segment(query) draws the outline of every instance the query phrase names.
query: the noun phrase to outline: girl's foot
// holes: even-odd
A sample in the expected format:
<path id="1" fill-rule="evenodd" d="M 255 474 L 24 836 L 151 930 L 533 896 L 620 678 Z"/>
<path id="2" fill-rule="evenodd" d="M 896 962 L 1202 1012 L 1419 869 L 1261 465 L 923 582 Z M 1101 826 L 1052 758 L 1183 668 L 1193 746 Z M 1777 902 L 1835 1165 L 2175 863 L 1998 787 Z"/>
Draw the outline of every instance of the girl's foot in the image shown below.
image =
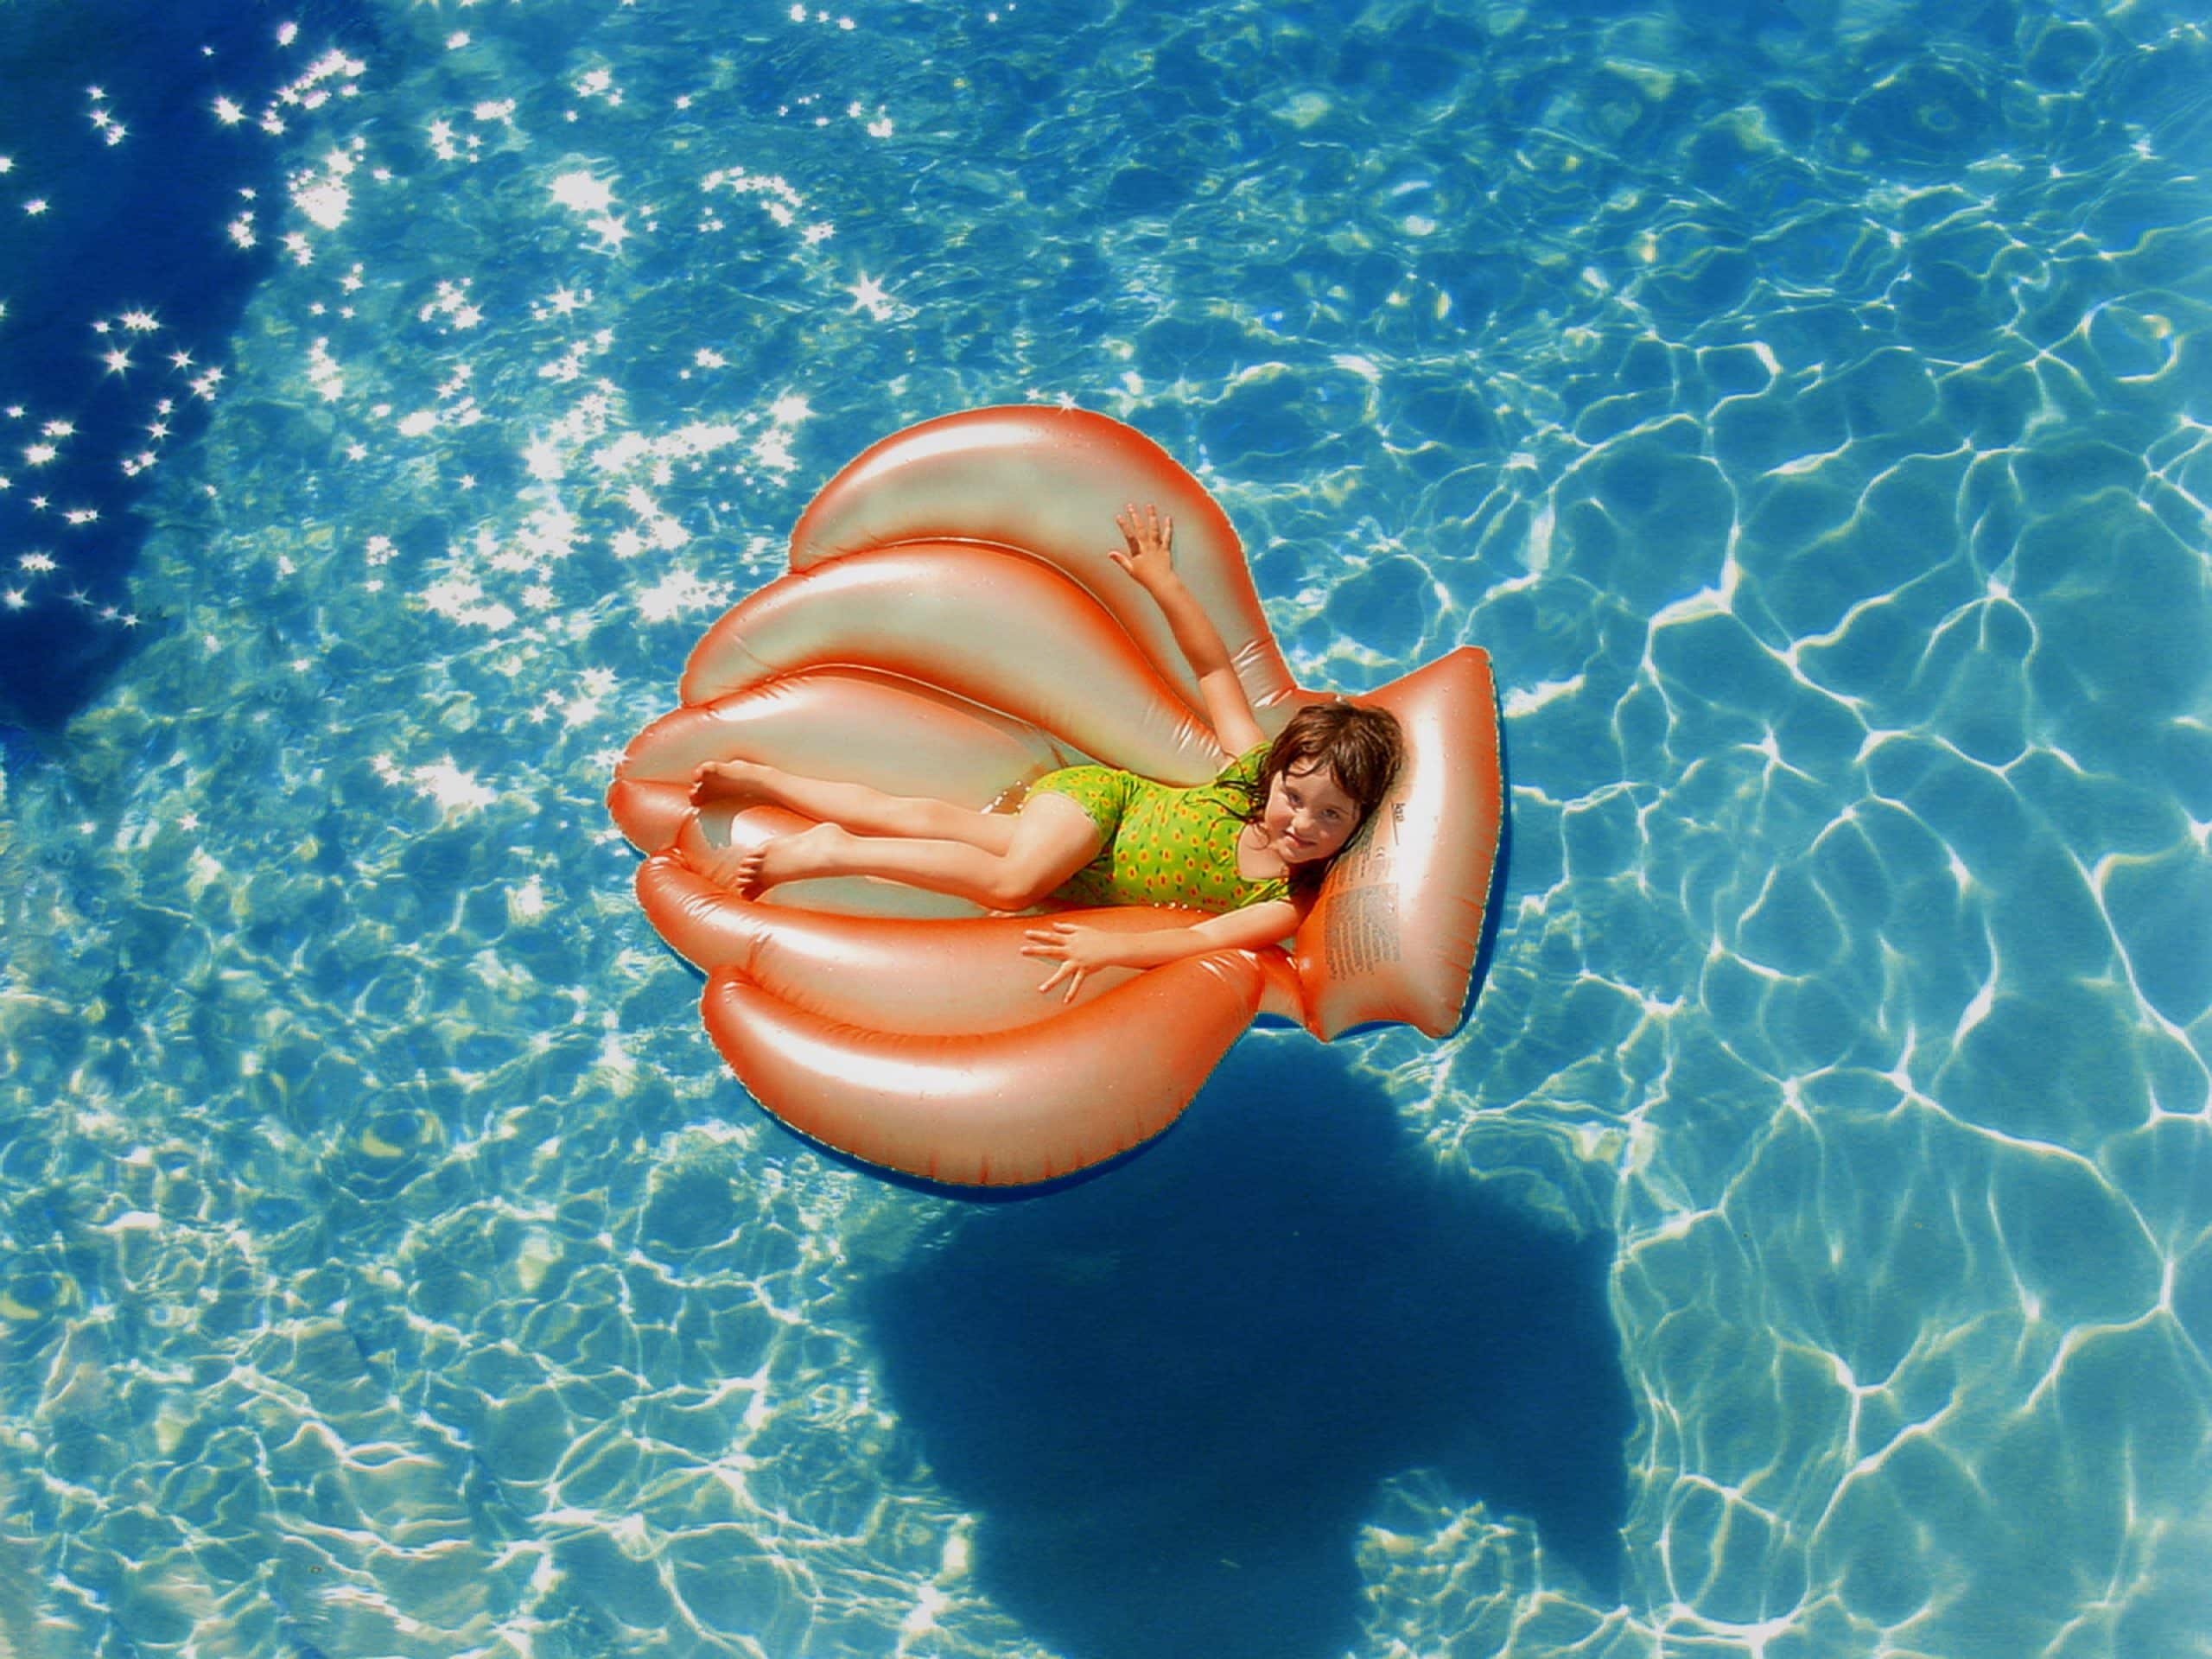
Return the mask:
<path id="1" fill-rule="evenodd" d="M 739 895 L 748 898 L 785 882 L 836 873 L 840 855 L 852 837 L 837 824 L 822 823 L 795 833 L 775 837 L 741 858 L 735 869 Z"/>
<path id="2" fill-rule="evenodd" d="M 727 803 L 739 808 L 770 798 L 760 775 L 766 770 L 756 763 L 742 760 L 706 761 L 694 769 L 690 798 L 694 805 Z"/>

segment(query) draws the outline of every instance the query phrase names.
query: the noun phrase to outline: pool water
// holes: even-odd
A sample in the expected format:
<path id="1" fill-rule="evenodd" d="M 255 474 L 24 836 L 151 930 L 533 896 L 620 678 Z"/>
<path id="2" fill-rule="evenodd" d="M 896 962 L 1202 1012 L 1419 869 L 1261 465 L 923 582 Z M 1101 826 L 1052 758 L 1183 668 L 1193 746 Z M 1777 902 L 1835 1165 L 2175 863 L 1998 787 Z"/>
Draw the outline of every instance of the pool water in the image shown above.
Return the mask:
<path id="1" fill-rule="evenodd" d="M 2212 1652 L 2212 33 L 2182 3 L 1120 5 L 564 0 L 162 13 L 25 0 L 0 17 L 13 105 L 0 115 L 0 1647 L 24 1654 L 912 1656 L 2182 1656 Z M 1303 682 L 1359 690 L 1465 642 L 1492 652 L 1504 698 L 1511 836 L 1482 995 L 1457 1036 L 1248 1037 L 1169 1135 L 1087 1183 L 988 1205 L 890 1182 L 801 1143 L 752 1105 L 699 1030 L 696 979 L 652 938 L 601 802 L 611 766 L 716 613 L 781 569 L 781 538 L 815 487 L 875 437 L 955 408 L 1033 399 L 1131 421 L 1202 476 L 1247 538 L 1262 598 Z"/>

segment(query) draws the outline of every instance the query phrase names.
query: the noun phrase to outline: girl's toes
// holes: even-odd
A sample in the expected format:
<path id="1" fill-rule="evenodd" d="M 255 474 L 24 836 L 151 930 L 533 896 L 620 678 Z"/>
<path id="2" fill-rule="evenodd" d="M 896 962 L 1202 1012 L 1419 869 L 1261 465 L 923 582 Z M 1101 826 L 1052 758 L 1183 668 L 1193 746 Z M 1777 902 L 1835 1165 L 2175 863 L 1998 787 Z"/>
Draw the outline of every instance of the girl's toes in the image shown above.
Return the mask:
<path id="1" fill-rule="evenodd" d="M 734 877 L 736 890 L 741 897 L 750 898 L 757 895 L 766 885 L 763 874 L 765 849 L 757 849 L 742 856 L 736 864 Z"/>
<path id="2" fill-rule="evenodd" d="M 760 795 L 746 764 L 741 761 L 708 761 L 694 768 L 691 797 L 695 803 L 727 802 L 737 806 L 749 803 Z"/>

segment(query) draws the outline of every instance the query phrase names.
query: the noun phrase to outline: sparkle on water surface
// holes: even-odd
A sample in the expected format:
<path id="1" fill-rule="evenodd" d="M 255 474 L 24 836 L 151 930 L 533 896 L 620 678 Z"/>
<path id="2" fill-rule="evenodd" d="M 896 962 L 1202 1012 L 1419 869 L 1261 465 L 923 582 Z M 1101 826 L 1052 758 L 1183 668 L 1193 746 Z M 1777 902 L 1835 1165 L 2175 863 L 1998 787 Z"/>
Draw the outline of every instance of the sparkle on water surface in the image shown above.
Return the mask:
<path id="1" fill-rule="evenodd" d="M 0 14 L 0 619 L 8 652 L 0 810 L 0 1646 L 25 1654 L 1211 1656 L 2164 1656 L 2212 1653 L 2212 951 L 2210 36 L 2186 6 L 2155 3 L 1370 5 L 751 4 L 607 0 L 164 11 L 136 41 L 98 9 L 29 0 Z M 781 537 L 814 487 L 874 437 L 950 409 L 1027 398 L 1128 418 L 1198 471 L 1246 536 L 1267 608 L 1301 679 L 1358 690 L 1465 641 L 1494 652 L 1505 699 L 1512 836 L 1484 993 L 1456 1038 L 1253 1036 L 1170 1136 L 1090 1183 L 984 1207 L 890 1184 L 799 1145 L 752 1108 L 698 1033 L 696 980 L 652 941 L 599 802 L 618 742 L 664 705 L 698 630 L 781 567 Z"/>

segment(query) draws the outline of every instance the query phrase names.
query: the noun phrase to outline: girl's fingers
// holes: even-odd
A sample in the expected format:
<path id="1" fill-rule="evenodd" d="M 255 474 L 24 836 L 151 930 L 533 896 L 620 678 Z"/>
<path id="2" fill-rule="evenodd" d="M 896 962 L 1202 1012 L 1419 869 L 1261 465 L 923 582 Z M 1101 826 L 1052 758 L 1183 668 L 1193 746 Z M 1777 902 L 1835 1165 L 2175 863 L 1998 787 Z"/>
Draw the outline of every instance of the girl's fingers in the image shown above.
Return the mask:
<path id="1" fill-rule="evenodd" d="M 1028 931 L 1024 935 L 1031 943 L 1020 948 L 1019 954 L 1034 959 L 1059 960 L 1060 965 L 1039 989 L 1048 989 L 1075 966 L 1065 960 L 1069 939 L 1057 928 Z"/>
<path id="2" fill-rule="evenodd" d="M 1130 556 L 1140 556 L 1147 550 L 1171 551 L 1173 527 L 1172 517 L 1163 518 L 1155 504 L 1147 504 L 1141 509 L 1130 503 L 1114 518 L 1117 528 L 1122 531 Z"/>
<path id="3" fill-rule="evenodd" d="M 1074 930 L 1070 924 L 1050 924 L 1046 928 L 1027 931 L 1025 936 L 1033 943 L 1022 948 L 1020 954 L 1033 958 L 1058 959 L 1058 965 L 1038 988 L 1041 995 L 1065 985 L 1063 1001 L 1072 1001 L 1091 969 L 1066 957 Z"/>

